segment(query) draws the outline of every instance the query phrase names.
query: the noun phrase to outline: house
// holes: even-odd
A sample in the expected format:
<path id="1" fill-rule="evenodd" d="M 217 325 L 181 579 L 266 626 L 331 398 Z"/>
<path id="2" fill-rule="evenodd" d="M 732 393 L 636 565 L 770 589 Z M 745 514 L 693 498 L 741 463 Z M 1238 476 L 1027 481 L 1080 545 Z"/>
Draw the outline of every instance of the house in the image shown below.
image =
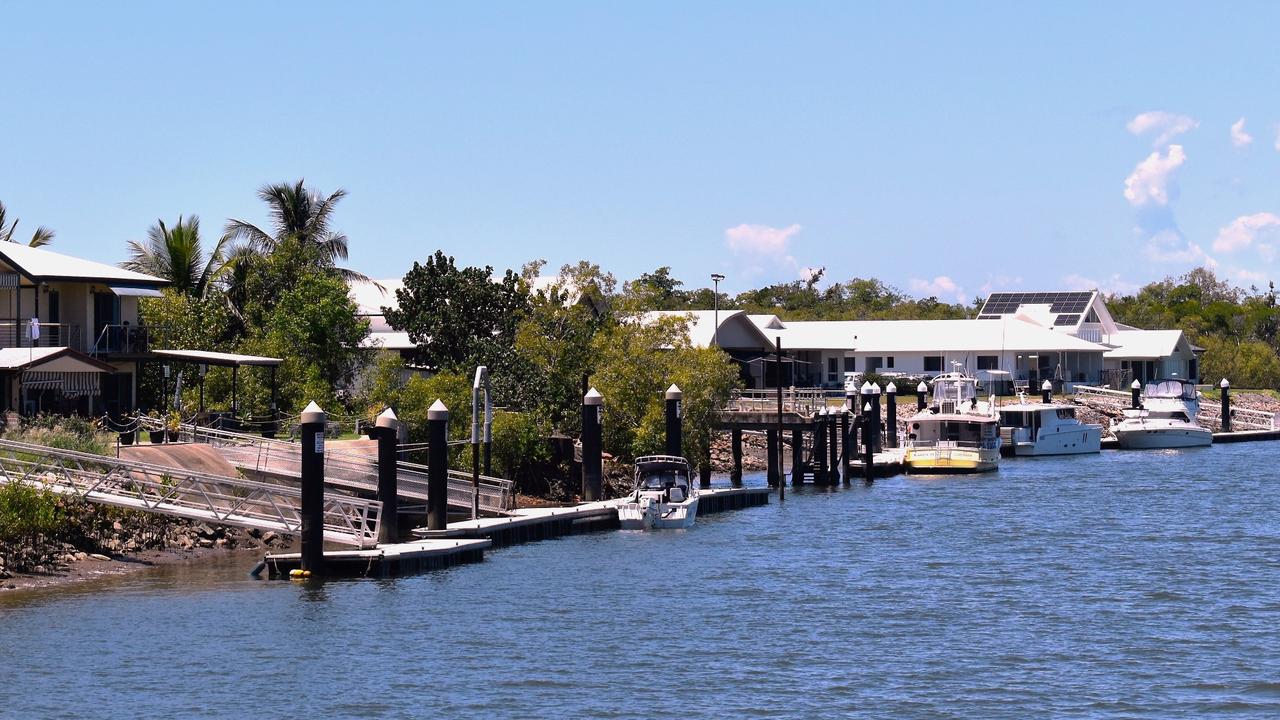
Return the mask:
<path id="1" fill-rule="evenodd" d="M 989 379 L 1005 392 L 1024 382 L 1033 387 L 1048 379 L 1059 385 L 1107 383 L 1124 387 L 1132 380 L 1171 375 L 1198 379 L 1197 351 L 1179 330 L 1144 331 L 1114 322 L 1099 292 L 993 293 L 975 319 L 879 321 L 785 321 L 776 315 L 749 315 L 737 310 L 720 310 L 718 334 L 713 311 L 663 311 L 647 313 L 647 318 L 669 315 L 690 315 L 690 340 L 697 346 L 718 345 L 742 365 L 742 378 L 749 388 L 775 387 L 774 350 L 778 343 L 786 352 L 781 376 L 784 385 L 843 388 L 845 374 L 872 372 L 928 377 L 959 367 Z"/>

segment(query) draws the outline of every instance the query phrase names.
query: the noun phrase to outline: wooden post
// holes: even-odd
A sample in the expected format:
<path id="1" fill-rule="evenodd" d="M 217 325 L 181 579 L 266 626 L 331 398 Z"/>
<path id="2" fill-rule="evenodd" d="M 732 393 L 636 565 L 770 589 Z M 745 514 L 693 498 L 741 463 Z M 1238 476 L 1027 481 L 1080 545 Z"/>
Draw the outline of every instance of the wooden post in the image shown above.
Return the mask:
<path id="1" fill-rule="evenodd" d="M 428 500 L 427 517 L 429 530 L 447 530 L 448 449 L 447 445 L 449 410 L 438 398 L 428 411 Z"/>
<path id="2" fill-rule="evenodd" d="M 731 429 L 731 443 L 732 465 L 730 477 L 731 485 L 739 488 L 742 484 L 742 430 L 736 427 Z"/>
<path id="3" fill-rule="evenodd" d="M 826 452 L 826 426 L 825 422 L 826 416 L 821 410 L 814 418 L 812 429 L 814 440 L 810 459 L 813 472 L 815 485 L 824 485 L 827 481 Z M 800 484 L 800 479 L 795 479 L 796 484 Z"/>
<path id="4" fill-rule="evenodd" d="M 323 572 L 324 512 L 324 436 L 327 415 L 315 402 L 311 402 L 301 414 L 301 564 L 301 570 L 317 575 Z"/>
<path id="5" fill-rule="evenodd" d="M 382 505 L 379 528 L 379 543 L 393 543 L 399 541 L 398 518 L 398 499 L 399 421 L 393 410 L 388 408 L 376 418 L 375 425 L 377 440 L 378 484 L 377 496 Z"/>
<path id="6" fill-rule="evenodd" d="M 874 439 L 875 430 L 870 401 L 863 405 L 862 423 L 863 429 L 863 443 L 864 481 L 868 484 L 872 483 L 874 479 Z"/>
<path id="7" fill-rule="evenodd" d="M 1229 393 L 1230 383 L 1226 378 L 1222 378 L 1219 385 L 1221 393 L 1221 432 L 1226 433 L 1233 432 L 1231 412 L 1231 406 Z"/>
<path id="8" fill-rule="evenodd" d="M 897 401 L 897 389 L 895 384 L 891 382 L 885 389 L 886 397 L 886 419 L 885 436 L 886 446 L 890 448 L 898 448 Z"/>
<path id="9" fill-rule="evenodd" d="M 682 391 L 673 383 L 665 393 L 665 408 L 666 454 L 678 457 L 683 457 L 681 413 L 682 409 Z"/>
<path id="10" fill-rule="evenodd" d="M 584 397 L 582 408 L 582 496 L 585 501 L 590 502 L 602 500 L 602 428 L 603 398 L 595 388 L 590 388 Z"/>

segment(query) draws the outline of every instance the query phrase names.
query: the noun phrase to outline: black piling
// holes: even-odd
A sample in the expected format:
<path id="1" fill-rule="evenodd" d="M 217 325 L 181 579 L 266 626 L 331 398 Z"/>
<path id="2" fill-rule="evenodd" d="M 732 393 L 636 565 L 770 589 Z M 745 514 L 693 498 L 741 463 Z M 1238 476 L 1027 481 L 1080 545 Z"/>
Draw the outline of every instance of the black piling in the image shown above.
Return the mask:
<path id="1" fill-rule="evenodd" d="M 828 435 L 828 484 L 837 484 L 840 478 L 839 457 L 839 419 L 834 412 L 828 411 L 827 421 Z"/>
<path id="2" fill-rule="evenodd" d="M 826 428 L 826 415 L 821 412 L 815 416 L 812 430 L 814 439 L 811 456 L 812 471 L 815 485 L 823 485 L 827 483 Z M 795 484 L 800 484 L 800 478 L 795 478 Z"/>
<path id="3" fill-rule="evenodd" d="M 300 436 L 301 442 L 301 570 L 320 576 L 323 570 L 324 516 L 324 433 L 328 415 L 313 401 L 301 414 Z"/>
<path id="4" fill-rule="evenodd" d="M 672 456 L 683 457 L 681 415 L 682 407 L 682 391 L 673 383 L 665 393 L 665 406 L 666 454 Z"/>
<path id="5" fill-rule="evenodd" d="M 880 400 L 881 390 L 878 384 L 871 384 L 871 396 L 873 423 L 873 430 L 872 435 L 874 446 L 874 450 L 878 453 L 882 448 L 882 443 L 880 435 L 882 426 L 881 421 L 881 414 L 882 410 Z"/>
<path id="6" fill-rule="evenodd" d="M 702 447 L 699 465 L 699 482 L 701 488 L 710 488 L 712 471 L 711 462 L 711 444 L 708 440 Z"/>
<path id="7" fill-rule="evenodd" d="M 1232 425 L 1231 408 L 1229 391 L 1230 385 L 1229 381 L 1224 377 L 1219 384 L 1221 395 L 1220 399 L 1221 405 L 1221 432 L 1226 433 L 1233 432 Z"/>
<path id="8" fill-rule="evenodd" d="M 1135 379 L 1131 386 L 1131 406 L 1133 409 L 1137 409 L 1141 407 L 1141 383 Z"/>
<path id="9" fill-rule="evenodd" d="M 377 442 L 378 476 L 378 499 L 382 505 L 379 528 L 378 543 L 393 543 L 399 541 L 398 516 L 398 478 L 397 474 L 399 443 L 399 422 L 394 412 L 389 408 L 378 416 L 375 423 Z"/>
<path id="10" fill-rule="evenodd" d="M 898 448 L 897 399 L 897 387 L 891 381 L 885 390 L 886 394 L 886 408 L 885 439 L 886 446 L 890 448 Z"/>
<path id="11" fill-rule="evenodd" d="M 742 464 L 742 429 L 734 427 L 731 431 L 731 443 L 732 465 L 730 477 L 731 485 L 739 488 L 742 484 L 743 471 Z"/>
<path id="12" fill-rule="evenodd" d="M 926 409 L 927 405 L 927 400 L 928 386 L 923 380 L 916 386 L 916 395 L 917 411 L 922 411 Z"/>
<path id="13" fill-rule="evenodd" d="M 873 416 L 870 401 L 863 404 L 861 420 L 862 424 L 863 448 L 864 480 L 868 485 L 874 481 L 874 437 L 875 432 Z"/>
<path id="14" fill-rule="evenodd" d="M 1041 390 L 1042 394 L 1042 401 L 1044 404 L 1048 404 L 1052 402 L 1052 396 L 1053 386 L 1051 381 L 1045 380 L 1042 384 Z"/>
<path id="15" fill-rule="evenodd" d="M 429 530 L 447 530 L 448 425 L 449 410 L 438 398 L 428 411 L 428 483 L 427 526 Z"/>
<path id="16" fill-rule="evenodd" d="M 779 438 L 777 430 L 771 428 L 766 430 L 767 450 L 767 479 L 769 487 L 774 487 L 779 483 L 781 475 L 780 460 L 781 455 L 779 445 Z"/>
<path id="17" fill-rule="evenodd" d="M 792 475 L 794 484 L 801 484 L 806 470 L 803 455 L 803 449 L 804 431 L 800 428 L 793 428 L 791 431 L 792 443 Z"/>
<path id="18" fill-rule="evenodd" d="M 851 444 L 851 435 L 850 414 L 853 411 L 846 407 L 840 418 L 841 452 L 841 466 L 842 476 L 846 484 L 848 483 L 850 478 Z"/>
<path id="19" fill-rule="evenodd" d="M 603 398 L 599 392 L 592 388 L 584 395 L 582 409 L 582 496 L 585 501 L 592 502 L 602 500 L 602 436 Z"/>

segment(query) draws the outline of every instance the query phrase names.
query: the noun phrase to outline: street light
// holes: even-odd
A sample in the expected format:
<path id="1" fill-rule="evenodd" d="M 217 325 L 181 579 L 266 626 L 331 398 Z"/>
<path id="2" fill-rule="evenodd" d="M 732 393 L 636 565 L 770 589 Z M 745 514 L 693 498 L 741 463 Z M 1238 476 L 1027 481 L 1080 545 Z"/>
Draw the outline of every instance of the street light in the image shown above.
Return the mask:
<path id="1" fill-rule="evenodd" d="M 715 287 L 713 300 L 714 316 L 713 342 L 719 349 L 718 338 L 718 283 L 726 278 L 723 274 L 713 273 L 711 276 Z"/>

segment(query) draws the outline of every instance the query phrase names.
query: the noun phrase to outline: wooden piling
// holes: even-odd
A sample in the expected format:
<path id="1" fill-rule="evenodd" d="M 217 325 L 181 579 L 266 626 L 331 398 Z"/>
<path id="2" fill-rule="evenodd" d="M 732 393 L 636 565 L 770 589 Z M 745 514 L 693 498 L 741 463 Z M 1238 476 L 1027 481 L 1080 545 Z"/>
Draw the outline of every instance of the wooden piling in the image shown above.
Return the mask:
<path id="1" fill-rule="evenodd" d="M 850 409 L 846 408 L 840 418 L 841 450 L 841 465 L 842 477 L 847 485 L 850 477 L 851 440 Z"/>
<path id="2" fill-rule="evenodd" d="M 827 424 L 828 428 L 828 482 L 833 485 L 838 483 L 841 476 L 839 466 L 839 419 L 833 412 L 829 412 Z"/>
<path id="3" fill-rule="evenodd" d="M 885 390 L 886 396 L 885 446 L 891 448 L 898 448 L 897 401 L 897 387 L 891 381 Z"/>

